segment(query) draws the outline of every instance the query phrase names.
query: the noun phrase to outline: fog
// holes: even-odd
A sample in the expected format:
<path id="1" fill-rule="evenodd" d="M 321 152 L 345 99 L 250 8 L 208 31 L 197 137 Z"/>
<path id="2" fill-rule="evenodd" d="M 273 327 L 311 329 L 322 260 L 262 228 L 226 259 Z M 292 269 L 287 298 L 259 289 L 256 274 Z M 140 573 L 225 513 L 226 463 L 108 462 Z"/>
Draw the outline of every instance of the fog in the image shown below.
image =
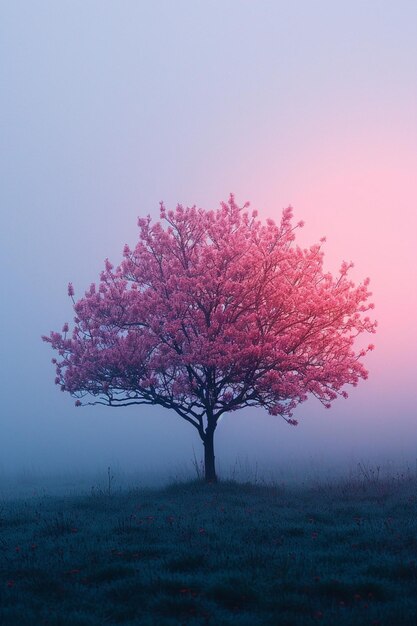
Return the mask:
<path id="1" fill-rule="evenodd" d="M 417 212 L 417 6 L 415 2 L 254 2 L 244 1 L 90 2 L 3 2 L 0 9 L 1 168 L 0 172 L 2 292 L 1 321 L 1 355 L 0 488 L 44 486 L 105 485 L 110 466 L 115 485 L 159 483 L 195 473 L 194 460 L 201 462 L 202 444 L 193 428 L 174 413 L 158 407 L 129 407 L 117 410 L 104 407 L 75 408 L 73 399 L 54 385 L 53 353 L 40 338 L 74 318 L 66 285 L 72 280 L 78 297 L 98 278 L 106 257 L 118 264 L 125 243 L 136 244 L 138 215 L 159 216 L 159 202 L 215 208 L 233 192 L 241 205 L 248 199 L 263 217 L 279 218 L 282 208 L 292 204 L 296 218 L 306 221 L 299 241 L 307 246 L 326 235 L 325 267 L 335 272 L 343 259 L 355 261 L 354 280 L 370 276 L 378 328 L 375 352 L 365 358 L 371 376 L 327 411 L 314 399 L 300 406 L 295 415 L 300 423 L 295 428 L 257 408 L 225 415 L 216 431 L 216 459 L 219 475 L 262 476 L 285 480 L 329 477 L 358 469 L 358 462 L 399 471 L 408 466 L 414 469 L 417 452 L 416 414 Z"/>

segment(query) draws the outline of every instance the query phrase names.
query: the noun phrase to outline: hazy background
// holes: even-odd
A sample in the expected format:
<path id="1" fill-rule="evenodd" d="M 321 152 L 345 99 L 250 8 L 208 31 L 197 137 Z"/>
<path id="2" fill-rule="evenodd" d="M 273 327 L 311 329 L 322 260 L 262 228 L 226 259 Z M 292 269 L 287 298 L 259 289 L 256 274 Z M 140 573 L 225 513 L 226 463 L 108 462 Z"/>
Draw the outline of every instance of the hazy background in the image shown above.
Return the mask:
<path id="1" fill-rule="evenodd" d="M 326 235 L 325 267 L 336 271 L 342 260 L 355 261 L 354 279 L 370 278 L 379 326 L 375 352 L 366 357 L 371 377 L 328 411 L 313 399 L 300 407 L 295 416 L 301 421 L 297 429 L 257 408 L 225 416 L 217 430 L 217 463 L 221 474 L 238 464 L 278 471 L 284 478 L 298 471 L 310 476 L 315 466 L 330 472 L 359 462 L 415 465 L 417 453 L 416 405 L 417 339 L 417 2 L 411 1 L 197 1 L 29 1 L 0 2 L 1 262 L 1 371 L 0 472 L 21 475 L 105 475 L 108 464 L 120 475 L 131 472 L 140 478 L 175 475 L 203 450 L 195 430 L 175 414 L 159 408 L 132 407 L 117 411 L 103 407 L 74 408 L 74 400 L 54 385 L 53 351 L 39 339 L 73 317 L 67 286 L 71 280 L 79 297 L 99 275 L 106 257 L 118 264 L 124 243 L 136 244 L 138 215 L 158 215 L 159 201 L 214 208 L 233 191 L 239 204 L 249 200 L 262 216 L 279 219 L 281 210 L 291 203 L 297 220 L 306 220 L 299 240 L 308 245 Z"/>

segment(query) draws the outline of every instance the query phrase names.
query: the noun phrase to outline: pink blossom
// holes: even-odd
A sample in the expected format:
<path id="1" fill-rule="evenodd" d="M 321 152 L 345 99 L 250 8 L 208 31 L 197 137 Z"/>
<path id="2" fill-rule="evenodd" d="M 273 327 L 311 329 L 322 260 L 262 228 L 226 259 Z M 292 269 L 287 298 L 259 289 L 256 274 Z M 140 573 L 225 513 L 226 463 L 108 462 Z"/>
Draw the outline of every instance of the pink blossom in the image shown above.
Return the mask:
<path id="1" fill-rule="evenodd" d="M 374 347 L 357 350 L 354 342 L 359 334 L 376 332 L 376 323 L 366 314 L 374 307 L 369 301 L 368 279 L 356 286 L 347 275 L 353 263 L 342 263 L 339 274 L 334 277 L 323 269 L 324 256 L 319 243 L 304 249 L 294 244 L 293 211 L 291 207 L 283 210 L 280 222 L 259 220 L 255 211 L 249 216 L 246 204 L 239 208 L 232 194 L 217 210 L 178 206 L 168 212 L 161 202 L 161 220 L 153 224 L 150 216 L 138 219 L 139 235 L 137 245 L 132 249 L 125 246 L 122 261 L 116 268 L 107 260 L 98 285 L 93 283 L 82 298 L 74 303 L 74 327 L 70 337 L 68 325 L 44 338 L 58 354 L 56 380 L 63 390 L 79 397 L 89 394 L 94 402 L 114 406 L 157 404 L 170 408 L 195 427 L 203 443 L 212 439 L 220 416 L 247 407 L 258 406 L 294 425 L 293 412 L 308 396 L 315 396 L 327 409 L 338 396 L 346 397 L 345 385 L 355 385 L 369 375 L 361 359 Z M 68 292 L 72 298 L 74 291 L 70 282 Z"/>

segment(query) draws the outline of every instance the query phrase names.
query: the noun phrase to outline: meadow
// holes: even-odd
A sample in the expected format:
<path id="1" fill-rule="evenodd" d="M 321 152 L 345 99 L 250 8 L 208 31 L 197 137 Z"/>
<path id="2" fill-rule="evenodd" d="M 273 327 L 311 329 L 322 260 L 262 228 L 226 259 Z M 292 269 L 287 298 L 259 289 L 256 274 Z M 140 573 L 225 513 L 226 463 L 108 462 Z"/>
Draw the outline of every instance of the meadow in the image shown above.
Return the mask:
<path id="1" fill-rule="evenodd" d="M 101 626 L 108 624 L 155 626 L 185 625 L 190 626 L 299 626 L 303 625 L 350 626 L 413 626 L 417 625 L 417 480 L 411 472 L 384 478 L 376 471 L 365 467 L 359 477 L 289 486 L 277 483 L 222 481 L 208 485 L 198 480 L 173 483 L 164 487 L 114 491 L 110 478 L 107 486 L 81 495 L 52 496 L 42 495 L 0 501 L 0 626 Z"/>

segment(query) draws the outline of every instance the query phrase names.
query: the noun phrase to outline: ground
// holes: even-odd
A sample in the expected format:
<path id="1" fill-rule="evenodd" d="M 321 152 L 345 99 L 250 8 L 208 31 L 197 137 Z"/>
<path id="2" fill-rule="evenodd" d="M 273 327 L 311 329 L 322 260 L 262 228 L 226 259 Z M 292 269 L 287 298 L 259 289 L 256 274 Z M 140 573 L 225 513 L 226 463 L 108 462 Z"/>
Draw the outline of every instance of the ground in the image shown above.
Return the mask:
<path id="1" fill-rule="evenodd" d="M 417 480 L 409 475 L 384 480 L 370 474 L 361 479 L 287 488 L 278 484 L 263 485 L 228 481 L 208 485 L 197 481 L 173 484 L 163 489 L 142 489 L 115 493 L 93 490 L 91 495 L 64 497 L 41 496 L 0 503 L 0 626 L 50 625 L 55 626 L 87 626 L 111 624 L 154 626 L 186 625 L 193 626 L 298 626 L 302 625 L 353 626 L 413 626 L 417 625 Z"/>

